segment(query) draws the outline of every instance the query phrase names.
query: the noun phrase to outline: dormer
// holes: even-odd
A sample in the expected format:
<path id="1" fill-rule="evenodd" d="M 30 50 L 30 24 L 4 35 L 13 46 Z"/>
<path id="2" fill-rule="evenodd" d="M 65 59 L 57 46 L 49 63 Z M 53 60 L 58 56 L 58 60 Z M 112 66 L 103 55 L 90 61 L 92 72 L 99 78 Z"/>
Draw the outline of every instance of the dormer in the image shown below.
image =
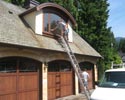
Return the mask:
<path id="1" fill-rule="evenodd" d="M 20 16 L 30 27 L 35 33 L 36 34 L 42 35 L 50 37 L 54 37 L 54 35 L 52 31 L 50 30 L 53 29 L 55 26 L 56 28 L 56 22 L 61 20 L 66 24 L 68 25 L 69 31 L 68 35 L 69 41 L 69 42 L 73 42 L 73 27 L 76 26 L 76 22 L 70 13 L 64 8 L 56 4 L 52 3 L 44 3 L 28 10 L 25 12 L 21 14 L 20 15 Z"/>

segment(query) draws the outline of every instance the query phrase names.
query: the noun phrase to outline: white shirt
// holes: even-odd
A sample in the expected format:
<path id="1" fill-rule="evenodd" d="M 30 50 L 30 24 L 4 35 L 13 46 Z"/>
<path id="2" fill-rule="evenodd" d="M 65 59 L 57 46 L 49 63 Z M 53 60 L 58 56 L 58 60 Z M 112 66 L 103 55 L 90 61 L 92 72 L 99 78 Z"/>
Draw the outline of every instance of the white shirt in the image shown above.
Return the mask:
<path id="1" fill-rule="evenodd" d="M 61 24 L 65 26 L 66 24 L 65 23 L 61 21 L 62 22 L 58 22 Z"/>
<path id="2" fill-rule="evenodd" d="M 82 74 L 85 81 L 87 82 L 89 77 L 89 75 L 85 70 Z"/>

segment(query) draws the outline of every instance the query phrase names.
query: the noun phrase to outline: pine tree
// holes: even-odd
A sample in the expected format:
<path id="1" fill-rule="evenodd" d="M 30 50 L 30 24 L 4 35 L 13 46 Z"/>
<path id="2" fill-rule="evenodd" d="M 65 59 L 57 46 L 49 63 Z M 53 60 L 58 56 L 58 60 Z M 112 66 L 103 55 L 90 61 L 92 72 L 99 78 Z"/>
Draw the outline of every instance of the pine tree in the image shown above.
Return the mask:
<path id="1" fill-rule="evenodd" d="M 109 15 L 108 14 L 108 9 L 109 3 L 108 5 L 107 0 L 79 0 L 80 4 L 79 9 L 80 9 L 78 14 L 79 14 L 77 22 L 78 22 L 78 32 L 81 36 L 82 37 L 91 44 L 91 46 L 97 50 L 103 57 L 103 59 L 100 59 L 98 63 L 99 74 L 99 78 L 100 76 L 101 78 L 103 71 L 110 68 L 111 61 L 120 62 L 120 59 L 116 51 L 115 46 L 115 41 L 113 33 L 111 32 L 111 28 L 109 27 L 107 27 L 107 20 Z"/>

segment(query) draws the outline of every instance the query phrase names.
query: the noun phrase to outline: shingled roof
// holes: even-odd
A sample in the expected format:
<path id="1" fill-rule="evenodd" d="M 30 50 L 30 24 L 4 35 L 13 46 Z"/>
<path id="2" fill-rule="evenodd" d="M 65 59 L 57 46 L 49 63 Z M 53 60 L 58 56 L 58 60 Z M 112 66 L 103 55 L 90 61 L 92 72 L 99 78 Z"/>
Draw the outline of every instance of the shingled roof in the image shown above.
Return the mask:
<path id="1" fill-rule="evenodd" d="M 11 4 L 3 1 L 0 1 L 0 14 L 1 12 L 0 19 L 0 44 L 5 44 L 21 46 L 34 48 L 43 49 L 52 50 L 61 52 L 65 52 L 64 51 L 63 49 L 55 39 L 39 35 L 35 34 L 29 27 L 25 26 L 21 19 L 20 20 L 19 14 L 20 14 L 26 11 L 27 10 L 22 8 Z M 74 53 L 82 55 L 85 55 L 97 57 L 101 57 L 101 55 L 97 52 L 85 41 L 75 32 L 73 32 L 73 43 L 69 43 Z"/>

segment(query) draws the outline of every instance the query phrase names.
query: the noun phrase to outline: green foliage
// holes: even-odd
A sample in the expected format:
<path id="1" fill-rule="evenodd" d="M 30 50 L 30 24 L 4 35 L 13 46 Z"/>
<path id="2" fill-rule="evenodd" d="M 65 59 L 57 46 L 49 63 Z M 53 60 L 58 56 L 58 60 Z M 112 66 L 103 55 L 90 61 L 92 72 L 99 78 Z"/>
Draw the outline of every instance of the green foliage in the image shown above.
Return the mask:
<path id="1" fill-rule="evenodd" d="M 81 5 L 79 9 L 80 9 L 78 19 L 78 32 L 81 36 L 82 37 L 91 44 L 91 46 L 95 48 L 103 57 L 103 59 L 100 59 L 98 64 L 99 74 L 99 78 L 101 77 L 103 72 L 107 69 L 109 69 L 111 65 L 111 61 L 113 61 L 117 63 L 119 63 L 121 59 L 118 54 L 116 50 L 116 45 L 113 33 L 111 32 L 111 28 L 109 27 L 107 27 L 108 11 L 109 13 L 108 9 L 109 3 L 108 5 L 107 0 L 79 0 L 80 4 Z"/>

